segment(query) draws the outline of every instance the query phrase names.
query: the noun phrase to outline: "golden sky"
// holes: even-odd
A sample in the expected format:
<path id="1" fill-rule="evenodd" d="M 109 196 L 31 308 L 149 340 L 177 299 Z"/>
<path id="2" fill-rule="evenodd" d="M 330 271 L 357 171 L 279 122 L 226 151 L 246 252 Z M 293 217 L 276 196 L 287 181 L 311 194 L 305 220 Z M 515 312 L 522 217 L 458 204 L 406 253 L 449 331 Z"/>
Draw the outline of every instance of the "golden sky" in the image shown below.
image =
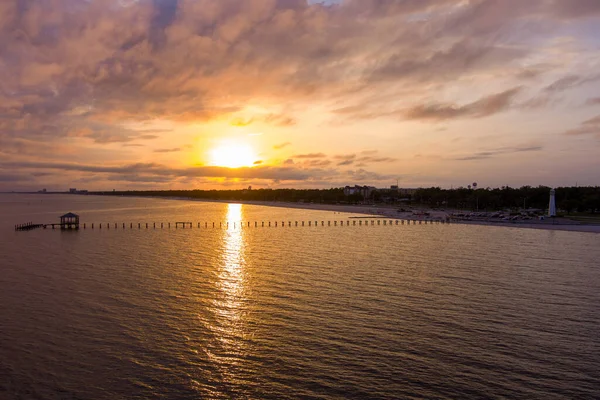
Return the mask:
<path id="1" fill-rule="evenodd" d="M 0 190 L 60 190 L 73 187 L 89 190 L 272 187 L 335 187 L 358 184 L 384 187 L 397 182 L 403 187 L 467 185 L 476 180 L 480 187 L 510 185 L 600 185 L 600 0 L 141 0 L 5 0 L 0 2 Z"/>

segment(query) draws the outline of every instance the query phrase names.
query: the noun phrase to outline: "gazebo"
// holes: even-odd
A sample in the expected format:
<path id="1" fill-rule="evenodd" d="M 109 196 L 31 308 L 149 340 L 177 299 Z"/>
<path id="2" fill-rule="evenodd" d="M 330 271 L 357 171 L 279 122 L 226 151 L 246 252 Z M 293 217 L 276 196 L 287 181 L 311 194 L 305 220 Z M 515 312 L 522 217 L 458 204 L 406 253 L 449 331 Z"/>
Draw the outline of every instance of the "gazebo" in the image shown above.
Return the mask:
<path id="1" fill-rule="evenodd" d="M 69 229 L 73 228 L 75 229 L 79 229 L 79 216 L 76 214 L 70 212 L 60 217 L 60 221 L 61 229 Z"/>

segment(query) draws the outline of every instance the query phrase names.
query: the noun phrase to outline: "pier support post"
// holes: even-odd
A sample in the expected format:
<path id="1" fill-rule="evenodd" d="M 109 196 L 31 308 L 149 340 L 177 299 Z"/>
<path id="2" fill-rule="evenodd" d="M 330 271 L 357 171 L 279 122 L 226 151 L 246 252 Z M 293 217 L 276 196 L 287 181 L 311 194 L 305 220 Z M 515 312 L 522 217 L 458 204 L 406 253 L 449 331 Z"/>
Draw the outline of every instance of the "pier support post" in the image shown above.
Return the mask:
<path id="1" fill-rule="evenodd" d="M 311 226 L 312 221 L 308 221 L 308 225 Z"/>

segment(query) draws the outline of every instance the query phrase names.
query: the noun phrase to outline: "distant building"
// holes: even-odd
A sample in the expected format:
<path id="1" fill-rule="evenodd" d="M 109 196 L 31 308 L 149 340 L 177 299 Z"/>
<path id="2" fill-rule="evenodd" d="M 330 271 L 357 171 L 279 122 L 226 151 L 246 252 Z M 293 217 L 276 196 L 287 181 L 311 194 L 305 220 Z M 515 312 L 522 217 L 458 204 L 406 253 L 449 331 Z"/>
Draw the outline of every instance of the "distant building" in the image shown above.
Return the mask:
<path id="1" fill-rule="evenodd" d="M 77 191 L 77 189 L 75 188 L 70 188 L 69 191 L 69 193 L 76 193 Z"/>
<path id="2" fill-rule="evenodd" d="M 369 198 L 374 190 L 376 190 L 376 188 L 371 186 L 362 186 L 356 185 L 352 187 L 347 185 L 344 189 L 344 195 L 347 196 L 354 195 L 358 194 L 363 196 L 363 198 Z"/>
<path id="3" fill-rule="evenodd" d="M 398 188 L 398 193 L 402 194 L 403 195 L 411 195 L 415 194 L 418 189 L 416 188 Z"/>

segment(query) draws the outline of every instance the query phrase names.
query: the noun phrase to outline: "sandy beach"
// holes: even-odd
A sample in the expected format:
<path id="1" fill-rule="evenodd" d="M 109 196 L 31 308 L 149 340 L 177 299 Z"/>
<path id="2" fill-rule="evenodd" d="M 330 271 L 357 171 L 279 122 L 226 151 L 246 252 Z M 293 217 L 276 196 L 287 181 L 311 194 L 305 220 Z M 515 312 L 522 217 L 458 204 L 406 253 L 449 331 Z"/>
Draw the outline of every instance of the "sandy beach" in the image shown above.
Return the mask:
<path id="1" fill-rule="evenodd" d="M 461 220 L 451 218 L 451 213 L 459 210 L 442 211 L 422 208 L 399 212 L 400 206 L 330 204 L 278 202 L 268 201 L 237 201 L 211 200 L 188 198 L 170 198 L 180 200 L 245 204 L 261 206 L 290 208 L 314 210 L 367 215 L 384 218 L 420 221 L 431 220 L 444 220 L 454 224 L 477 225 L 495 226 L 516 228 L 535 229 L 600 233 L 600 225 L 594 224 L 584 224 L 564 218 L 558 218 L 554 221 L 548 220 L 540 221 L 534 220 L 526 221 L 509 221 L 473 220 Z M 156 197 L 163 199 L 170 199 L 165 197 Z"/>

